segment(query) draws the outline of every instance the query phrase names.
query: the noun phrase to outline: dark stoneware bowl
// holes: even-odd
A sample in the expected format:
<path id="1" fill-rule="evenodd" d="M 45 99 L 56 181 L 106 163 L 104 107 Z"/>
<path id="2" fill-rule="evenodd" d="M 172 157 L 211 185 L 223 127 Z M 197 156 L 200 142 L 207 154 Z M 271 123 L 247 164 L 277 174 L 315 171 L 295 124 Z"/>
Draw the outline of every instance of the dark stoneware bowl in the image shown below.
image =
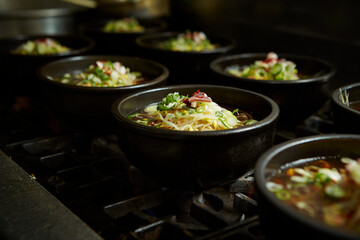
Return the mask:
<path id="1" fill-rule="evenodd" d="M 72 120 L 79 119 L 84 123 L 89 122 L 99 122 L 95 125 L 101 125 L 103 119 L 112 119 L 111 108 L 113 102 L 117 99 L 133 92 L 165 85 L 169 73 L 166 67 L 156 62 L 142 58 L 118 56 L 96 55 L 90 55 L 86 56 L 77 56 L 54 61 L 44 65 L 39 69 L 38 74 L 42 88 L 42 95 L 54 111 Z M 119 61 L 132 71 L 138 71 L 142 73 L 142 76 L 150 79 L 142 84 L 120 87 L 88 87 L 65 84 L 52 80 L 55 78 L 61 77 L 66 73 L 77 73 L 87 69 L 89 65 L 94 64 L 98 59 L 114 61 Z"/>
<path id="2" fill-rule="evenodd" d="M 103 28 L 109 20 L 116 20 L 117 18 L 104 17 L 91 21 L 86 21 L 81 28 L 83 33 L 88 36 L 95 40 L 96 44 L 94 51 L 98 54 L 124 55 L 129 56 L 140 56 L 139 49 L 135 42 L 136 38 L 141 36 L 147 34 L 163 31 L 167 27 L 167 23 L 165 21 L 158 19 L 137 19 L 140 25 L 144 26 L 144 31 L 140 32 L 107 33 L 103 31 Z"/>
<path id="3" fill-rule="evenodd" d="M 20 35 L 16 36 L 10 37 L 0 39 L 0 66 L 1 70 L 6 76 L 5 84 L 18 89 L 21 88 L 26 92 L 37 91 L 37 81 L 36 70 L 42 65 L 51 61 L 54 61 L 66 57 L 85 54 L 92 50 L 95 44 L 93 40 L 85 36 L 77 35 Z M 52 38 L 58 41 L 63 45 L 72 49 L 66 52 L 56 54 L 36 55 L 24 55 L 11 53 L 13 50 L 22 44 L 30 40 L 38 39 L 39 38 Z"/>
<path id="4" fill-rule="evenodd" d="M 335 131 L 341 133 L 353 133 L 360 134 L 360 110 L 352 108 L 351 104 L 355 102 L 359 103 L 358 108 L 360 107 L 360 82 L 354 83 L 341 87 L 341 92 L 344 97 L 346 91 L 348 95 L 349 106 L 345 105 L 340 99 L 340 89 L 334 90 L 331 97 L 331 101 L 332 105 L 331 106 L 333 117 Z"/>
<path id="5" fill-rule="evenodd" d="M 279 54 L 279 58 L 284 58 L 295 63 L 299 73 L 303 75 L 302 79 L 289 81 L 269 80 L 258 80 L 239 77 L 233 75 L 227 72 L 228 67 L 234 65 L 245 66 L 250 65 L 257 60 L 262 60 L 266 58 L 267 53 L 249 53 L 245 54 L 231 55 L 218 58 L 210 63 L 210 67 L 215 77 L 213 77 L 216 84 L 238 87 L 258 92 L 263 94 L 273 99 L 279 105 L 281 113 L 279 121 L 279 127 L 284 128 L 292 128 L 321 107 L 325 103 L 328 98 L 327 82 L 332 78 L 336 71 L 335 67 L 326 61 L 310 57 L 298 55 L 283 54 Z"/>
<path id="6" fill-rule="evenodd" d="M 343 157 L 358 158 L 360 155 L 360 135 L 340 134 L 325 134 L 323 135 L 313 136 L 295 139 L 272 147 L 262 154 L 257 161 L 255 168 L 255 184 L 258 201 L 260 219 L 260 223 L 265 233 L 269 239 L 305 239 L 309 237 L 316 239 L 347 240 L 354 240 L 360 238 L 351 233 L 342 231 L 335 228 L 315 219 L 305 216 L 294 209 L 287 206 L 266 188 L 266 182 L 272 178 L 280 168 L 288 166 L 293 162 L 300 159 L 306 159 L 318 157 Z"/>
<path id="7" fill-rule="evenodd" d="M 266 96 L 248 91 L 230 87 L 206 85 L 177 85 L 138 92 L 117 101 L 113 104 L 112 112 L 117 121 L 119 145 L 129 160 L 147 175 L 164 186 L 172 186 L 189 189 L 199 189 L 204 188 L 235 179 L 243 173 L 253 167 L 258 156 L 264 151 L 272 146 L 279 112 L 277 104 Z M 178 92 L 183 95 L 190 95 L 198 90 L 206 92 L 215 102 L 221 105 L 234 107 L 253 113 L 254 118 L 259 121 L 255 124 L 238 128 L 225 130 L 192 132 L 163 129 L 141 125 L 129 119 L 128 115 L 145 107 L 150 104 L 158 102 L 169 93 Z"/>
<path id="8" fill-rule="evenodd" d="M 146 57 L 154 59 L 162 63 L 169 68 L 171 75 L 168 82 L 170 84 L 211 84 L 208 78 L 210 73 L 209 65 L 211 61 L 235 48 L 236 44 L 235 40 L 231 38 L 223 36 L 218 36 L 214 34 L 206 34 L 210 42 L 219 46 L 212 50 L 196 51 L 175 51 L 163 49 L 159 46 L 159 44 L 172 38 L 176 38 L 180 32 L 161 32 L 157 33 L 154 33 L 141 36 L 136 39 L 136 44 L 142 49 L 141 53 Z"/>

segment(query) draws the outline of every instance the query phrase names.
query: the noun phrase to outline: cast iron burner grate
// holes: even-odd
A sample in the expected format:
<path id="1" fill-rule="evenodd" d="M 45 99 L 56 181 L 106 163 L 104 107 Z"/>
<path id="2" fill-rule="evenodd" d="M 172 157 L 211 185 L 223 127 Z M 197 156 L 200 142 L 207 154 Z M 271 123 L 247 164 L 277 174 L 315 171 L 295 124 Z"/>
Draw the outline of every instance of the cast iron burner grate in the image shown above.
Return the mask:
<path id="1" fill-rule="evenodd" d="M 96 136 L 86 133 L 76 133 L 47 137 L 39 137 L 24 141 L 7 144 L 3 151 L 15 161 L 51 193 L 105 239 L 167 239 L 176 235 L 179 239 L 209 239 L 216 235 L 226 234 L 231 236 L 237 235 L 243 225 L 257 222 L 256 207 L 256 202 L 253 198 L 252 179 L 251 173 L 245 175 L 232 185 L 220 186 L 200 193 L 186 192 L 174 189 L 161 188 L 147 179 L 135 168 L 128 164 L 117 144 L 115 135 Z M 262 239 L 257 236 L 248 239 Z"/>
<path id="2" fill-rule="evenodd" d="M 106 133 L 81 132 L 67 129 L 63 130 L 54 120 L 52 114 L 36 102 L 27 102 L 23 98 L 20 110 L 4 106 L 0 109 L 4 114 L 0 115 L 1 128 L 0 145 L 3 152 L 13 160 L 83 221 L 104 239 L 245 239 L 260 240 L 265 239 L 260 228 L 257 210 L 256 195 L 254 194 L 253 173 L 249 171 L 234 182 L 215 187 L 202 192 L 189 192 L 160 187 L 145 177 L 134 167 L 128 163 L 117 143 L 117 137 L 111 133 Z M 301 136 L 331 132 L 332 125 L 327 103 L 323 109 L 311 116 L 293 131 L 285 130 L 278 130 L 276 136 L 275 143 Z"/>

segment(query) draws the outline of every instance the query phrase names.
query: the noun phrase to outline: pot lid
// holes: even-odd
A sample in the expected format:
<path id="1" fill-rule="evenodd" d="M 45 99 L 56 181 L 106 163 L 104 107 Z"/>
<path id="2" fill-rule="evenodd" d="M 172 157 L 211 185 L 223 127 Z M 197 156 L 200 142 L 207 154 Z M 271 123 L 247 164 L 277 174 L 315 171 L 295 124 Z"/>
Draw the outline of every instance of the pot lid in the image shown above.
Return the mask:
<path id="1" fill-rule="evenodd" d="M 14 18 L 47 17 L 51 17 L 67 15 L 73 14 L 77 12 L 86 10 L 87 8 L 76 5 L 68 2 L 57 0 L 33 0 L 29 1 L 19 0 L 0 0 L 0 18 Z"/>

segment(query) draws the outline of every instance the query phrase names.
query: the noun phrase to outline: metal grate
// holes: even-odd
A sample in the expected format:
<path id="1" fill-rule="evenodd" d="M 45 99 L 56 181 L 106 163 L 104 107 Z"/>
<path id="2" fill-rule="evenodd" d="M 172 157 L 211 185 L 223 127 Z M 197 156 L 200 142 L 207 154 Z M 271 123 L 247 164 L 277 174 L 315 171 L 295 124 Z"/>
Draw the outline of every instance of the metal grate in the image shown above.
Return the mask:
<path id="1" fill-rule="evenodd" d="M 15 99 L 12 103 L 0 108 L 3 113 L 0 118 L 2 130 L 0 136 L 1 149 L 13 160 L 83 221 L 102 237 L 106 239 L 245 239 L 261 240 L 266 238 L 262 234 L 257 213 L 256 195 L 254 194 L 253 173 L 250 171 L 234 182 L 215 187 L 202 192 L 188 192 L 175 189 L 162 188 L 144 176 L 128 162 L 118 145 L 116 135 L 111 133 L 80 132 L 76 130 L 62 126 L 48 109 L 35 100 L 30 98 L 21 100 L 24 106 L 18 108 L 14 108 L 20 99 Z M 275 142 L 280 142 L 299 136 L 324 133 L 333 131 L 327 103 L 320 111 L 311 116 L 293 131 L 277 130 Z"/>

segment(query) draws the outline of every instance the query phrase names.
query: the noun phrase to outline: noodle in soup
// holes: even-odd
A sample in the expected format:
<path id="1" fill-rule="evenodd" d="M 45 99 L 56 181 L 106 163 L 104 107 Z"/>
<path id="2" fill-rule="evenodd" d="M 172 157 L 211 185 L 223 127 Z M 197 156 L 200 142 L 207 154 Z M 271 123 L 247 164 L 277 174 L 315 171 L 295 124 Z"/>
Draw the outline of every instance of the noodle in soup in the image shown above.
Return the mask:
<path id="1" fill-rule="evenodd" d="M 130 119 L 138 123 L 148 126 L 168 129 L 190 131 L 198 131 L 221 130 L 230 129 L 253 124 L 257 122 L 249 113 L 236 109 L 232 111 L 220 106 L 214 102 L 205 93 L 198 90 L 190 97 L 181 95 L 177 92 L 171 93 L 164 97 L 160 103 L 155 103 L 145 108 L 140 112 L 128 115 Z"/>

